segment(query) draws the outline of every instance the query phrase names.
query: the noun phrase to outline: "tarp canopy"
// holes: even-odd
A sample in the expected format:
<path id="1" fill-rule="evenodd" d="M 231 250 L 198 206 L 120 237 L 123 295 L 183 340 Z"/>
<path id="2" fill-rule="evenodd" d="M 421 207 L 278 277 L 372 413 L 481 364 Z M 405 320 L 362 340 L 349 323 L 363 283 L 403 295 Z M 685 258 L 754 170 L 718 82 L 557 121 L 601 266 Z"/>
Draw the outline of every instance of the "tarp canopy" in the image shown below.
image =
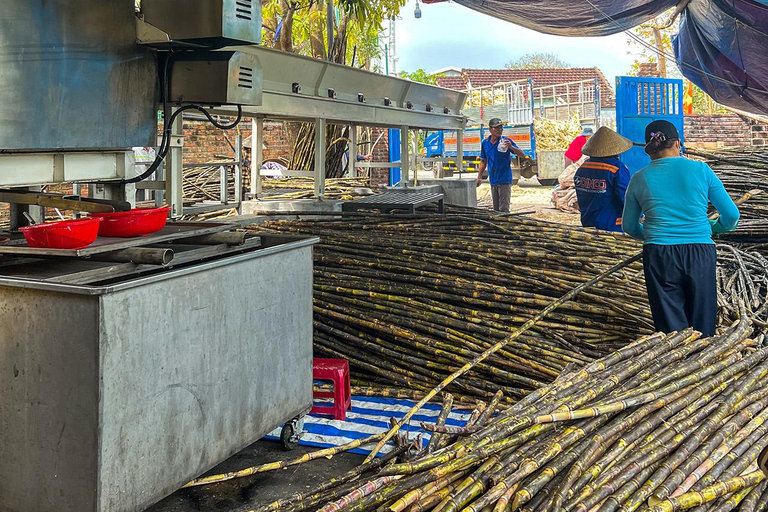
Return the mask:
<path id="1" fill-rule="evenodd" d="M 686 4 L 684 8 L 679 33 L 674 40 L 675 59 L 684 76 L 689 79 L 722 104 L 750 112 L 768 114 L 768 0 L 691 0 Z M 544 33 L 565 36 L 604 36 L 628 30 L 658 15 L 681 2 L 677 0 L 454 0 L 459 4 L 488 15 Z"/>

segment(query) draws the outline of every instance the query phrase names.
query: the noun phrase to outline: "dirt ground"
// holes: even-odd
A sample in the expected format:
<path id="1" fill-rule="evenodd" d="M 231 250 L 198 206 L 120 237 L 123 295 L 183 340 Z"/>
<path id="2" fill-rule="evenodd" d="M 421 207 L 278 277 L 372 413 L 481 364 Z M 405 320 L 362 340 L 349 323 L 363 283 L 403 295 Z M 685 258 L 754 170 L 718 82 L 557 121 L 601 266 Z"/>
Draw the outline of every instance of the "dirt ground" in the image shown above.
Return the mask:
<path id="1" fill-rule="evenodd" d="M 365 457 L 359 455 L 343 453 L 328 459 L 324 458 L 283 469 L 211 485 L 179 490 L 148 509 L 144 512 L 245 512 L 299 492 L 305 492 L 333 477 L 339 476 L 361 464 Z M 215 474 L 237 470 L 256 465 L 299 457 L 305 453 L 317 450 L 317 448 L 300 446 L 290 451 L 285 451 L 279 442 L 262 440 L 254 443 L 213 469 L 209 474 Z"/>
<path id="2" fill-rule="evenodd" d="M 580 218 L 578 214 L 562 212 L 554 208 L 551 201 L 553 187 L 547 186 L 541 186 L 535 178 L 527 179 L 521 178 L 518 185 L 513 186 L 510 207 L 511 211 L 531 211 L 531 216 L 543 220 L 567 224 L 580 225 Z M 492 202 L 490 194 L 490 185 L 485 181 L 477 190 L 478 206 L 484 208 L 492 208 Z"/>

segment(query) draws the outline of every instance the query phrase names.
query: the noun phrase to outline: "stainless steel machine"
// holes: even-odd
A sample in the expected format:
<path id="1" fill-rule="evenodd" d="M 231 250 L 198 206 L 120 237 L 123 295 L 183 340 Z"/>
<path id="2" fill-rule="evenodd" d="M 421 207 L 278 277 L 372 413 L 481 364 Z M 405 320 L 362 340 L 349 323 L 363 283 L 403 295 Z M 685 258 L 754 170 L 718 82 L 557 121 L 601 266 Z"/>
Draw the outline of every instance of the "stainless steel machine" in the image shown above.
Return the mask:
<path id="1" fill-rule="evenodd" d="M 139 512 L 281 424 L 306 412 L 312 400 L 312 246 L 317 239 L 248 234 L 226 224 L 171 222 L 160 233 L 137 239 L 102 239 L 82 250 L 33 249 L 15 234 L 0 249 L 0 512 Z M 181 115 L 184 109 L 255 117 L 257 125 L 264 116 L 306 117 L 310 120 L 461 129 L 462 94 L 260 48 L 260 2 L 249 0 L 142 0 L 140 13 L 132 0 L 5 0 L 0 15 L 0 200 L 16 202 L 11 219 L 13 228 L 24 222 L 18 211 L 53 204 L 85 210 L 130 204 L 138 178 L 131 147 L 155 145 L 158 107 L 163 106 L 167 127 L 157 152 L 165 154 L 165 165 L 154 166 L 175 219 L 181 216 Z M 41 193 L 39 186 L 74 182 L 91 184 L 97 204 Z"/>

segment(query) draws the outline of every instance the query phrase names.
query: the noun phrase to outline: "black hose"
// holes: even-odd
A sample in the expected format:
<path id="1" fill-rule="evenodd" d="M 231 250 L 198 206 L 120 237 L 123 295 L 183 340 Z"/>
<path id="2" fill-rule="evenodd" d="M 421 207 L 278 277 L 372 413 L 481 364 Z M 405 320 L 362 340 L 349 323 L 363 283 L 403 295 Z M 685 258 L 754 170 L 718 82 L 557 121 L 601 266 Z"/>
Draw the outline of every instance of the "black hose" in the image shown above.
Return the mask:
<path id="1" fill-rule="evenodd" d="M 124 179 L 119 182 L 121 184 L 137 183 L 146 179 L 153 175 L 164 161 L 170 148 L 171 131 L 173 123 L 178 115 L 187 110 L 197 110 L 203 114 L 211 124 L 220 129 L 227 130 L 234 128 L 242 120 L 242 108 L 239 104 L 237 107 L 237 117 L 233 123 L 226 125 L 219 124 L 203 106 L 197 105 L 187 105 L 180 108 L 170 116 L 170 120 L 167 114 L 169 110 L 168 105 L 168 100 L 170 76 L 170 63 L 172 59 L 172 55 L 168 54 L 163 65 L 163 70 L 162 74 L 159 78 L 163 105 L 163 111 L 164 121 L 163 134 L 158 152 L 155 159 L 147 170 L 141 174 L 129 179 Z"/>

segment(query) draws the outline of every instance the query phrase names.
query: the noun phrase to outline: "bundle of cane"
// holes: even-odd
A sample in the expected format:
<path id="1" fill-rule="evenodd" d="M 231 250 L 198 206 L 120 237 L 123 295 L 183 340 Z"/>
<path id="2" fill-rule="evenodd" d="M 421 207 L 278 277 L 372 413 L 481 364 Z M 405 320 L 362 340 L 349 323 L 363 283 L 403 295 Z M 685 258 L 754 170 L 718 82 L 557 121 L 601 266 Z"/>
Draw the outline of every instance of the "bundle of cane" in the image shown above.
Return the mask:
<path id="1" fill-rule="evenodd" d="M 497 415 L 480 413 L 475 423 L 459 429 L 436 425 L 423 425 L 440 434 L 431 450 L 425 447 L 408 461 L 392 464 L 370 461 L 343 477 L 319 486 L 316 490 L 257 508 L 257 512 L 317 510 L 330 511 L 469 511 L 625 511 L 722 510 L 758 510 L 768 497 L 762 472 L 756 470 L 755 457 L 768 443 L 768 348 L 761 347 L 762 338 L 752 339 L 749 321 L 745 316 L 713 338 L 701 338 L 693 331 L 646 336 L 590 364 L 563 373 L 555 381 L 536 390 L 511 407 L 500 409 Z"/>

